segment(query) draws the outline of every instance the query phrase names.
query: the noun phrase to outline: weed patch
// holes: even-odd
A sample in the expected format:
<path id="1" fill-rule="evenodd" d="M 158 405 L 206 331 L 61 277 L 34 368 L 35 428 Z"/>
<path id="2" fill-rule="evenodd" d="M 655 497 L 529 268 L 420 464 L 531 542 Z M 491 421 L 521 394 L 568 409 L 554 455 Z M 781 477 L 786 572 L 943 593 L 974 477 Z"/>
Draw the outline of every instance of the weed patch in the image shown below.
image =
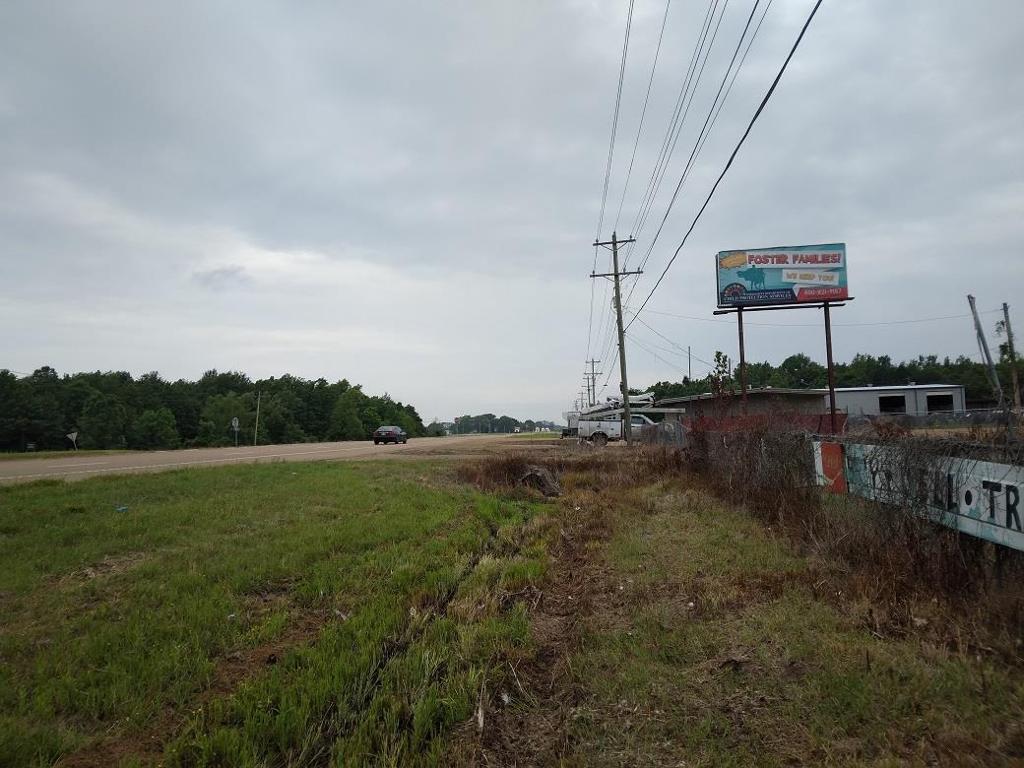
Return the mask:
<path id="1" fill-rule="evenodd" d="M 249 466 L 88 480 L 71 486 L 45 483 L 0 489 L 0 522 L 14 530 L 10 541 L 12 557 L 0 580 L 12 611 L 0 634 L 0 763 L 16 765 L 218 764 L 439 763 L 448 733 L 469 719 L 485 685 L 504 686 L 509 662 L 530 643 L 524 601 L 544 571 L 542 507 L 532 501 L 500 499 L 462 487 L 425 487 L 415 478 L 437 470 L 423 465 L 323 464 Z M 452 606 L 473 606 L 460 614 Z"/>
<path id="2" fill-rule="evenodd" d="M 727 502 L 701 478 L 677 470 L 611 485 L 570 459 L 560 472 L 565 493 L 552 526 L 551 560 L 536 608 L 530 614 L 533 651 L 516 668 L 524 690 L 515 706 L 500 709 L 483 734 L 463 733 L 464 760 L 477 764 L 648 765 L 767 765 L 1014 764 L 1022 758 L 1020 729 L 1000 727 L 1001 713 L 1014 723 L 1024 711 L 1024 679 L 1017 664 L 952 648 L 934 638 L 920 621 L 901 633 L 877 630 L 865 623 L 858 568 L 839 563 L 786 522 L 791 510 L 757 510 Z M 628 469 L 615 472 L 620 479 L 631 477 Z"/>

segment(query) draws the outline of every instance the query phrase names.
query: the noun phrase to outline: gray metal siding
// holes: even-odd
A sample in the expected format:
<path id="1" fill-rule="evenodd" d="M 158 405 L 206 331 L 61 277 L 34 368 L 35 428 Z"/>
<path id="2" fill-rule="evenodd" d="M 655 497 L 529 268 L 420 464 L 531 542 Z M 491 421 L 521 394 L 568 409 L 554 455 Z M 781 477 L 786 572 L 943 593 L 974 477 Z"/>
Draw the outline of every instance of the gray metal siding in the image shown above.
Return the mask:
<path id="1" fill-rule="evenodd" d="M 896 388 L 876 387 L 868 389 L 847 391 L 837 390 L 836 394 L 837 408 L 851 416 L 862 415 L 878 415 L 882 413 L 879 401 L 879 397 L 896 396 L 905 396 L 906 415 L 928 415 L 928 397 L 938 395 L 951 395 L 953 399 L 953 413 L 961 413 L 965 411 L 964 387 L 957 385 L 942 388 L 924 387 L 919 388 L 909 387 Z"/>

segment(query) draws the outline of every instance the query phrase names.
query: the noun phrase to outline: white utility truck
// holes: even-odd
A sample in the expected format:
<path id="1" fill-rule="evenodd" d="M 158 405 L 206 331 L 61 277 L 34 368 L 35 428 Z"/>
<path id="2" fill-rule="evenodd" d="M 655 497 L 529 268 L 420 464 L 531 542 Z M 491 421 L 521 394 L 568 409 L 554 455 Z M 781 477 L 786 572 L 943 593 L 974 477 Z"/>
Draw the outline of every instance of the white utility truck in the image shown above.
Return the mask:
<path id="1" fill-rule="evenodd" d="M 607 442 L 623 439 L 623 425 L 624 411 L 620 398 L 608 398 L 608 402 L 583 409 L 578 415 L 578 435 L 581 440 L 588 440 L 599 446 L 604 446 Z M 631 395 L 629 400 L 631 413 L 631 434 L 636 439 L 645 427 L 657 423 L 651 416 L 659 420 L 667 417 L 678 418 L 687 412 L 685 408 L 658 407 L 652 394 L 646 393 L 642 395 Z"/>
<path id="2" fill-rule="evenodd" d="M 611 441 L 623 439 L 623 416 L 621 412 L 588 413 L 581 413 L 578 424 L 578 434 L 580 438 L 592 441 L 595 445 L 602 446 Z M 635 436 L 644 427 L 655 423 L 650 418 L 641 414 L 631 414 L 632 431 Z"/>

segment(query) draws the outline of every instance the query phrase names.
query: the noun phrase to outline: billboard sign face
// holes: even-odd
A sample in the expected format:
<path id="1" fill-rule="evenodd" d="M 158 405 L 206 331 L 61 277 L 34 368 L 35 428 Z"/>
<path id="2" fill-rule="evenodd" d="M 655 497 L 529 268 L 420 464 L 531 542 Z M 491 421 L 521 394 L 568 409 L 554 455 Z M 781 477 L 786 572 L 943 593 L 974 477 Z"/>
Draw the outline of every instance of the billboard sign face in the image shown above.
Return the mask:
<path id="1" fill-rule="evenodd" d="M 716 255 L 718 307 L 758 306 L 840 301 L 849 298 L 847 282 L 846 249 L 844 242 L 828 244 L 727 251 L 720 252 Z"/>

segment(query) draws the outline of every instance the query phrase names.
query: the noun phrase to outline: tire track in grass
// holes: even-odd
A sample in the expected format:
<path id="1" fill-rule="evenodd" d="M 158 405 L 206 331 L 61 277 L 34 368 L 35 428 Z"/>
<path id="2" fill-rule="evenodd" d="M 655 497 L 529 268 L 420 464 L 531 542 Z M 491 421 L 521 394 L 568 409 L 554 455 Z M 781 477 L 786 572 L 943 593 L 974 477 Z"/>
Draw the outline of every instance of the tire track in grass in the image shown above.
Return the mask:
<path id="1" fill-rule="evenodd" d="M 395 631 L 363 649 L 370 663 L 361 669 L 355 667 L 350 679 L 326 697 L 324 710 L 304 734 L 284 742 L 254 744 L 244 731 L 236 731 L 241 743 L 252 758 L 272 764 L 327 765 L 337 758 L 336 751 L 343 741 L 357 735 L 371 721 L 378 695 L 386 697 L 392 692 L 388 685 L 389 672 L 449 613 L 449 609 L 463 587 L 473 576 L 483 559 L 501 547 L 503 557 L 518 557 L 522 547 L 522 531 L 533 516 L 521 509 L 501 525 L 476 507 L 477 520 L 485 529 L 477 529 L 481 536 L 462 552 L 465 561 L 450 580 L 439 580 L 440 592 L 414 593 L 408 596 L 408 609 L 402 612 L 402 624 Z M 193 722 L 199 729 L 193 738 L 186 733 L 177 738 L 178 748 L 167 754 L 173 764 L 191 765 L 200 762 L 209 762 L 212 737 L 219 721 L 229 727 L 242 727 L 239 717 L 246 717 L 244 707 L 231 714 Z M 390 746 L 403 750 L 415 739 L 411 721 L 385 734 Z M 434 578 L 458 565 L 443 559 L 431 572 Z M 434 744 L 441 731 L 428 736 L 427 748 Z M 453 526 L 444 526 L 456 534 L 462 529 L 453 521 Z M 457 674 L 450 678 L 454 684 L 463 679 Z M 421 546 L 429 546 L 429 540 Z"/>
<path id="2" fill-rule="evenodd" d="M 481 550 L 473 554 L 457 579 L 433 605 L 431 610 L 423 616 L 423 620 L 418 622 L 409 621 L 399 638 L 385 642 L 384 651 L 368 673 L 366 684 L 361 687 L 363 692 L 346 718 L 340 723 L 335 724 L 334 715 L 338 713 L 336 703 L 321 718 L 321 725 L 313 739 L 307 741 L 307 747 L 297 756 L 295 763 L 299 765 L 324 766 L 331 764 L 332 746 L 347 730 L 352 730 L 372 703 L 379 690 L 382 678 L 390 665 L 409 650 L 416 642 L 422 638 L 433 623 L 447 615 L 448 608 L 461 587 L 471 576 L 495 540 L 497 529 L 491 528 L 490 533 Z"/>
<path id="3" fill-rule="evenodd" d="M 327 608 L 302 606 L 294 601 L 293 593 L 298 581 L 290 581 L 285 585 L 268 584 L 249 593 L 247 598 L 259 602 L 252 608 L 258 613 L 252 625 L 277 610 L 287 611 L 287 624 L 279 635 L 250 647 L 237 647 L 211 659 L 215 664 L 208 682 L 185 707 L 166 703 L 147 728 L 128 733 L 115 733 L 112 728 L 100 739 L 62 756 L 54 764 L 55 768 L 104 768 L 125 763 L 156 764 L 162 762 L 166 748 L 184 734 L 194 713 L 206 709 L 213 700 L 229 697 L 243 685 L 275 665 L 290 651 L 315 646 L 327 628 L 352 618 L 349 614 Z M 423 539 L 406 557 L 411 560 L 433 541 L 454 535 L 467 523 L 467 515 L 476 515 L 474 504 L 469 506 L 423 534 Z M 493 539 L 496 528 L 488 528 L 487 543 Z M 473 563 L 479 562 L 479 553 Z"/>

